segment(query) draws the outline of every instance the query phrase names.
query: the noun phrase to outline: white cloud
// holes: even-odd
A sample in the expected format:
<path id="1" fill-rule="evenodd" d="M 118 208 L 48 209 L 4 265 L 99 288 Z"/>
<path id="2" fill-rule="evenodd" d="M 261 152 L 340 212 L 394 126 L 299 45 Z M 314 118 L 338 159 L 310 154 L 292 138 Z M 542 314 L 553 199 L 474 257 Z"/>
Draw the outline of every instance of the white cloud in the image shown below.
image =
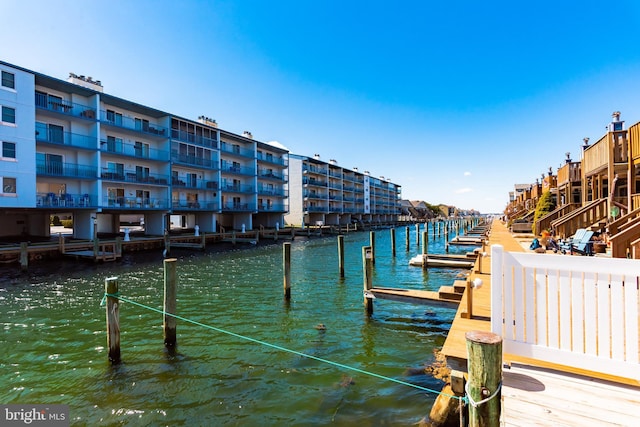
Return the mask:
<path id="1" fill-rule="evenodd" d="M 466 176 L 471 176 L 471 172 L 469 171 L 465 171 L 463 175 Z"/>

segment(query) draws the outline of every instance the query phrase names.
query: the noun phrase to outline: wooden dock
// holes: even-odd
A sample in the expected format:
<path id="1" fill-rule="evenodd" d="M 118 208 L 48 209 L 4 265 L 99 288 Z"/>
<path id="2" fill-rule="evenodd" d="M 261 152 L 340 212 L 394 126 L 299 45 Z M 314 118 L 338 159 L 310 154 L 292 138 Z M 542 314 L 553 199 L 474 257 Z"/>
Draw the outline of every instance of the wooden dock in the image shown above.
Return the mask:
<path id="1" fill-rule="evenodd" d="M 594 378 L 592 373 L 573 367 L 560 366 L 531 359 L 513 365 L 503 371 L 502 410 L 501 425 L 510 426 L 637 426 L 640 413 L 640 387 L 636 386 L 611 382 L 606 377 Z M 481 274 L 476 267 L 468 279 L 473 280 L 479 277 L 483 282 L 483 287 L 473 290 L 473 310 L 471 318 L 464 318 L 461 313 L 466 313 L 466 294 L 462 299 L 442 350 L 450 368 L 466 372 L 467 356 L 465 333 L 469 331 L 490 331 L 491 309 L 491 262 L 484 261 Z M 494 220 L 488 244 L 501 244 L 506 252 L 524 252 L 523 245 L 514 238 L 503 223 Z M 482 262 L 480 257 L 477 262 Z"/>
<path id="2" fill-rule="evenodd" d="M 465 288 L 464 281 L 458 281 L 452 286 L 442 286 L 439 291 L 431 291 L 381 287 L 374 287 L 369 290 L 376 298 L 401 302 L 433 306 L 454 308 L 458 306 L 463 294 Z"/>

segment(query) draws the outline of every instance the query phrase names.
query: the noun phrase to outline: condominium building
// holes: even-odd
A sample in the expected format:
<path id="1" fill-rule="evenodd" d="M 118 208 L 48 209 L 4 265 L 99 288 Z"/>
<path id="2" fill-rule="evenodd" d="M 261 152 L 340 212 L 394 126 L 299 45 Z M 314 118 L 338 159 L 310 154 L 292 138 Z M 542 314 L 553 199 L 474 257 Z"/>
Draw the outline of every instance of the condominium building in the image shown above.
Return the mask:
<path id="1" fill-rule="evenodd" d="M 368 171 L 359 172 L 357 168 L 349 169 L 340 167 L 335 160 L 324 162 L 318 154 L 312 157 L 290 154 L 289 159 L 289 212 L 285 217 L 285 223 L 296 226 L 307 225 L 344 225 L 352 223 L 389 223 L 397 220 L 400 213 L 401 186 L 393 183 L 383 177 L 378 178 L 371 176 Z"/>
<path id="2" fill-rule="evenodd" d="M 1 82 L 0 89 L 0 142 L 2 149 L 0 160 L 0 178 L 3 188 L 0 197 L 5 219 L 0 224 L 0 235 L 49 235 L 50 215 L 73 217 L 75 238 L 90 238 L 97 232 L 118 233 L 123 218 L 143 218 L 146 234 L 159 235 L 169 228 L 198 228 L 202 231 L 214 232 L 221 226 L 231 229 L 251 229 L 257 226 L 274 227 L 282 222 L 286 211 L 288 152 L 284 147 L 254 140 L 249 132 L 239 135 L 219 129 L 214 121 L 202 116 L 197 120 L 187 119 L 105 93 L 101 81 L 71 73 L 67 81 L 62 80 L 0 61 Z"/>

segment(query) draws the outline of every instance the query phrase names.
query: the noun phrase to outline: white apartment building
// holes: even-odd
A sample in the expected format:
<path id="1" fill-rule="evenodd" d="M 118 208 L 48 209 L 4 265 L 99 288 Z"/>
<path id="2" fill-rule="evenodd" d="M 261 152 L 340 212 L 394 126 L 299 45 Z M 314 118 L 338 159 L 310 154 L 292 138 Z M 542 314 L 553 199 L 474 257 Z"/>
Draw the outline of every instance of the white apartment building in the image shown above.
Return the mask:
<path id="1" fill-rule="evenodd" d="M 0 61 L 1 82 L 0 87 L 0 142 L 3 150 L 0 158 L 1 204 L 4 219 L 0 224 L 0 236 L 23 234 L 48 236 L 51 215 L 71 216 L 74 223 L 74 238 L 92 238 L 95 232 L 118 233 L 122 219 L 128 217 L 143 218 L 146 235 L 161 235 L 168 228 L 198 228 L 204 232 L 214 232 L 222 226 L 228 229 L 252 229 L 257 226 L 274 227 L 282 222 L 286 211 L 288 151 L 282 147 L 254 140 L 249 132 L 238 135 L 219 129 L 215 122 L 205 117 L 191 120 L 104 93 L 101 82 L 71 73 L 67 82 Z"/>
<path id="2" fill-rule="evenodd" d="M 400 213 L 401 186 L 382 177 L 378 178 L 371 176 L 368 171 L 359 172 L 357 168 L 349 169 L 340 167 L 335 160 L 324 161 L 317 155 L 312 157 L 290 154 L 289 159 L 289 212 L 285 217 L 285 223 L 292 226 L 327 225 L 344 225 L 352 223 L 361 223 L 382 224 L 396 221 Z"/>

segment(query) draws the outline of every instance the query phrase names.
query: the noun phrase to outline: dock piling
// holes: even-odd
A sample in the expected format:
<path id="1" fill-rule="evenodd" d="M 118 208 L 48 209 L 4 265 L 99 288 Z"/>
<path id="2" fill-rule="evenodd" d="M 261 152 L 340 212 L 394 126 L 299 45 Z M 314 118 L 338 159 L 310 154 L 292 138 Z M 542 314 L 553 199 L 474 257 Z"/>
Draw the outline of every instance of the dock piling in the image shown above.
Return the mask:
<path id="1" fill-rule="evenodd" d="M 502 338 L 496 334 L 484 331 L 470 331 L 465 334 L 468 357 L 468 379 L 466 390 L 469 401 L 469 427 L 500 426 L 501 403 L 502 359 Z"/>
<path id="2" fill-rule="evenodd" d="M 118 277 L 105 278 L 106 306 L 107 340 L 108 357 L 112 364 L 119 364 L 121 359 L 120 350 L 120 338 L 119 315 L 118 282 Z"/>
<path id="3" fill-rule="evenodd" d="M 177 276 L 176 271 L 177 259 L 173 258 L 163 260 L 164 270 L 164 312 L 163 316 L 164 344 L 168 347 L 174 347 L 176 344 L 176 326 L 177 322 L 175 316 L 177 313 L 177 305 L 176 301 L 177 293 Z"/>
<path id="4" fill-rule="evenodd" d="M 20 262 L 21 270 L 25 272 L 28 268 L 29 259 L 28 248 L 28 242 L 21 242 L 20 245 Z"/>
<path id="5" fill-rule="evenodd" d="M 338 235 L 338 252 L 339 274 L 341 278 L 345 278 L 344 256 L 344 236 L 342 235 Z"/>
<path id="6" fill-rule="evenodd" d="M 372 262 L 373 256 L 371 247 L 366 247 L 366 246 L 362 248 L 363 270 L 364 303 L 367 314 L 370 315 L 373 313 L 373 295 L 371 294 L 372 284 Z"/>
<path id="7" fill-rule="evenodd" d="M 371 264 L 374 265 L 375 265 L 375 231 L 370 231 L 370 239 L 371 259 Z"/>
<path id="8" fill-rule="evenodd" d="M 284 296 L 286 300 L 290 300 L 291 292 L 291 243 L 285 242 L 283 245 L 283 264 L 284 278 L 283 280 L 284 284 Z"/>
<path id="9" fill-rule="evenodd" d="M 409 252 L 410 248 L 410 227 L 408 226 L 406 226 L 406 234 L 405 239 L 406 247 L 406 251 Z"/>
<path id="10" fill-rule="evenodd" d="M 395 257 L 396 255 L 396 246 L 395 229 L 393 228 L 390 229 L 391 247 L 392 257 Z"/>

